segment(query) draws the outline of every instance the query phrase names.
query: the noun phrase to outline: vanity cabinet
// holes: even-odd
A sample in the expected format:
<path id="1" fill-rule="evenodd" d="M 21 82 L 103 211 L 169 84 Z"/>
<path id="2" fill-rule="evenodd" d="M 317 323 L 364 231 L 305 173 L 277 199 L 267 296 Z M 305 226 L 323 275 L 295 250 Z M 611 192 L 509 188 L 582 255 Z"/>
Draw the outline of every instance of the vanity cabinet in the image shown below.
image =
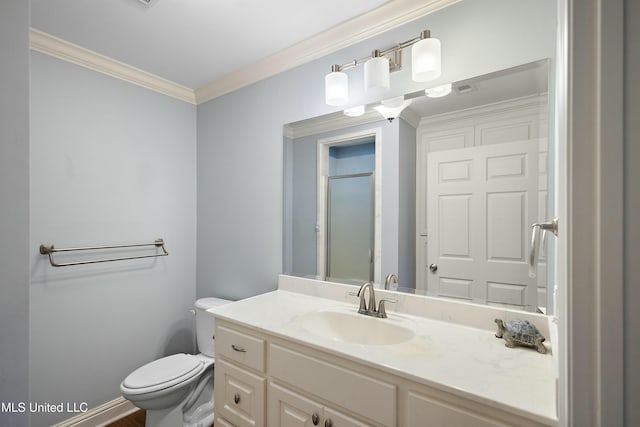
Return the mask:
<path id="1" fill-rule="evenodd" d="M 266 334 L 224 319 L 216 319 L 215 406 L 216 426 L 319 427 L 469 427 L 537 427 L 553 425 L 526 417 L 450 392 L 432 387 L 361 362 L 275 335 Z"/>

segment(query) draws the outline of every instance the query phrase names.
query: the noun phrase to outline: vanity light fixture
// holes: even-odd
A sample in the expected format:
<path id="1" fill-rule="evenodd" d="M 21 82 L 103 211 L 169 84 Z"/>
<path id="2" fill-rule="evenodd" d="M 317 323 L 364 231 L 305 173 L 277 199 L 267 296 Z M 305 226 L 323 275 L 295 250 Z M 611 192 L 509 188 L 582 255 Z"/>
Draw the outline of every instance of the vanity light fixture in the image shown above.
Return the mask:
<path id="1" fill-rule="evenodd" d="M 441 73 L 441 45 L 440 40 L 431 37 L 430 31 L 424 30 L 418 37 L 411 39 L 384 50 L 374 50 L 371 56 L 351 61 L 341 65 L 333 65 L 330 73 L 325 76 L 325 99 L 327 104 L 333 106 L 340 106 L 348 104 L 348 77 L 344 71 L 355 67 L 364 63 L 364 83 L 366 91 L 373 91 L 382 94 L 390 88 L 390 72 L 401 69 L 402 50 L 407 47 L 412 46 L 412 79 L 417 82 L 424 82 L 433 80 L 439 77 Z"/>
<path id="2" fill-rule="evenodd" d="M 451 93 L 452 89 L 452 85 L 451 83 L 447 83 L 442 85 L 426 89 L 425 92 L 426 96 L 432 98 L 436 98 L 443 97 Z"/>
<path id="3" fill-rule="evenodd" d="M 387 99 L 382 101 L 380 105 L 374 107 L 384 118 L 391 122 L 400 115 L 400 114 L 407 106 L 411 104 L 411 99 L 405 100 L 403 96 L 398 96 L 393 98 Z"/>

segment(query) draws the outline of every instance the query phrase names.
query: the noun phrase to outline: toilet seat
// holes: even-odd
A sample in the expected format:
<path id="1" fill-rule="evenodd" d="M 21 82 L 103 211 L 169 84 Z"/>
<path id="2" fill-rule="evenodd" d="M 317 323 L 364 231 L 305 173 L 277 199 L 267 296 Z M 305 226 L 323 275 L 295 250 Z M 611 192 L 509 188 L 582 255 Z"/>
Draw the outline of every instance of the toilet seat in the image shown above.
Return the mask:
<path id="1" fill-rule="evenodd" d="M 121 390 L 130 395 L 137 395 L 154 392 L 175 386 L 176 385 L 188 381 L 193 378 L 199 376 L 206 367 L 204 361 L 187 354 L 174 354 L 151 362 L 139 368 L 126 377 L 121 386 Z"/>

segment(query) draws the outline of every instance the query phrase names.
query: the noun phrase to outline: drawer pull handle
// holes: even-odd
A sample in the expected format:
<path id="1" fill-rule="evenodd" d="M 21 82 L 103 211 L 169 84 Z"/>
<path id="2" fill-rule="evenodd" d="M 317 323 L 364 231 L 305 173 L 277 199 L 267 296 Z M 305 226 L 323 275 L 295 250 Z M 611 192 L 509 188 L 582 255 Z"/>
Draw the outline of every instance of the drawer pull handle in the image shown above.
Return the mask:
<path id="1" fill-rule="evenodd" d="M 238 352 L 242 352 L 243 353 L 247 351 L 243 348 L 243 347 L 232 344 L 231 346 L 234 351 Z"/>
<path id="2" fill-rule="evenodd" d="M 312 421 L 313 425 L 318 425 L 319 421 L 319 415 L 317 413 L 313 413 L 311 419 L 312 417 Z"/>
<path id="3" fill-rule="evenodd" d="M 234 400 L 235 404 L 238 404 L 240 401 L 240 395 L 237 393 L 235 393 L 234 396 Z"/>
<path id="4" fill-rule="evenodd" d="M 330 418 L 326 419 L 324 424 L 325 426 L 326 427 L 332 427 L 332 422 Z"/>

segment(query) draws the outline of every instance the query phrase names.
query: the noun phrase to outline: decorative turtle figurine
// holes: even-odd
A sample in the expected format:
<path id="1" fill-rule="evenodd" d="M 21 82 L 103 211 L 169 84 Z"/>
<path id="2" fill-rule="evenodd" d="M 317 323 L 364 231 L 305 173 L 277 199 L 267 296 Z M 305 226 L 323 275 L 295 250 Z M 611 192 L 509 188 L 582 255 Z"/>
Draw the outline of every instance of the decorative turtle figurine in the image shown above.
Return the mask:
<path id="1" fill-rule="evenodd" d="M 536 326 L 526 320 L 515 320 L 504 322 L 500 319 L 495 319 L 498 329 L 495 335 L 498 338 L 504 338 L 506 347 L 512 348 L 518 345 L 531 347 L 535 347 L 539 353 L 545 354 L 547 350 L 543 343 L 545 341 L 545 337 L 541 335 Z"/>

